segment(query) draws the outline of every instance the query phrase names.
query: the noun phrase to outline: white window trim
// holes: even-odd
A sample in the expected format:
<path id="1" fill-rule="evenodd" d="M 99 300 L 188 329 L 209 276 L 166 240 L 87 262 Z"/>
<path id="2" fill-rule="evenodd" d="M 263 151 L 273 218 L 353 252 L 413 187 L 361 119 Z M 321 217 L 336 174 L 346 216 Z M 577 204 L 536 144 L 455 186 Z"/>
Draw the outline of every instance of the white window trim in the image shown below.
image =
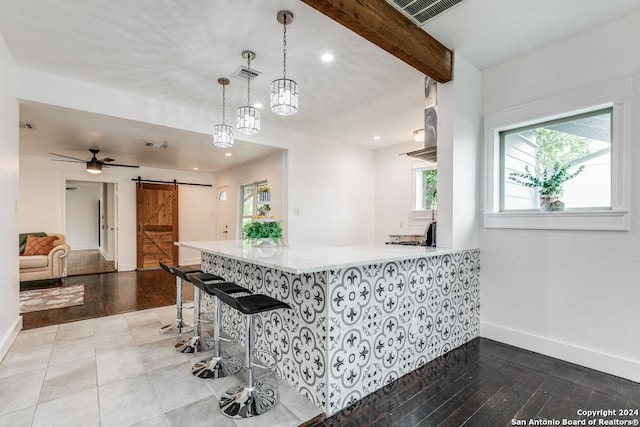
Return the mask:
<path id="1" fill-rule="evenodd" d="M 633 91 L 631 76 L 624 79 L 559 94 L 496 112 L 487 114 L 484 121 L 486 168 L 484 191 L 485 195 L 484 220 L 484 228 L 553 229 L 578 230 L 629 230 L 629 194 L 628 177 L 630 162 L 631 111 Z M 500 162 L 499 135 L 501 131 L 529 125 L 570 115 L 582 113 L 613 106 L 613 148 L 611 162 L 612 177 L 611 200 L 611 209 L 587 210 L 569 210 L 561 212 L 536 212 L 532 211 L 500 212 Z"/>

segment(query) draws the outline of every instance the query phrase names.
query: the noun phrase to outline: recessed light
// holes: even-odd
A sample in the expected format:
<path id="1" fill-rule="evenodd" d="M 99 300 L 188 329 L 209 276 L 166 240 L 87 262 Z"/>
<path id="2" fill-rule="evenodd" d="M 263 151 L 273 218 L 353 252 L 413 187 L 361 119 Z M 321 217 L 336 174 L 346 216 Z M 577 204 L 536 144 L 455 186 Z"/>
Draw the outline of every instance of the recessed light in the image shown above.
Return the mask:
<path id="1" fill-rule="evenodd" d="M 255 102 L 257 103 L 254 103 L 254 108 L 260 109 L 263 108 L 263 104 L 259 102 Z"/>
<path id="2" fill-rule="evenodd" d="M 381 136 L 379 135 L 374 135 L 372 138 L 372 139 L 378 141 L 376 140 L 381 140 Z"/>
<path id="3" fill-rule="evenodd" d="M 325 53 L 321 56 L 321 60 L 324 62 L 332 62 L 335 58 L 333 54 L 331 53 Z"/>
<path id="4" fill-rule="evenodd" d="M 192 168 L 194 171 L 198 171 L 200 169 L 198 167 L 194 167 Z"/>
<path id="5" fill-rule="evenodd" d="M 229 157 L 233 155 L 231 152 L 228 152 L 224 153 L 224 156 Z"/>

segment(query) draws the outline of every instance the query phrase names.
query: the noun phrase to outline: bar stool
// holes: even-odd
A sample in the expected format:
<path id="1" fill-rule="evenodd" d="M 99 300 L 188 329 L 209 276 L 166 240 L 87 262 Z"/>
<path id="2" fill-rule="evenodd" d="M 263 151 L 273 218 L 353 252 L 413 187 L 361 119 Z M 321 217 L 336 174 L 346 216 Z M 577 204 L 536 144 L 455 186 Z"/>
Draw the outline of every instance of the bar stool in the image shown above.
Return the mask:
<path id="1" fill-rule="evenodd" d="M 223 356 L 221 350 L 220 342 L 221 324 L 221 301 L 215 294 L 214 289 L 218 289 L 226 294 L 231 295 L 242 293 L 251 294 L 251 291 L 234 283 L 228 282 L 223 282 L 205 283 L 195 276 L 191 278 L 193 284 L 202 289 L 213 298 L 213 320 L 214 324 L 213 333 L 213 356 L 198 362 L 192 367 L 192 375 L 198 378 L 205 379 L 217 379 L 236 374 L 241 368 L 242 364 L 241 360 L 235 357 Z"/>
<path id="2" fill-rule="evenodd" d="M 173 268 L 161 261 L 158 263 L 162 269 L 176 277 L 176 321 L 172 323 L 165 325 L 160 328 L 160 333 L 170 335 L 179 335 L 193 331 L 193 327 L 183 320 L 182 314 L 184 306 L 183 301 L 183 293 L 182 278 L 176 275 Z"/>
<path id="3" fill-rule="evenodd" d="M 226 293 L 221 289 L 213 287 L 213 291 L 220 300 L 231 307 L 246 315 L 246 345 L 245 368 L 247 372 L 247 384 L 236 386 L 226 391 L 220 399 L 220 408 L 223 414 L 230 418 L 241 419 L 257 416 L 266 413 L 279 402 L 279 393 L 276 387 L 259 381 L 255 381 L 253 372 L 254 362 L 255 329 L 255 314 L 284 308 L 291 309 L 289 305 L 266 295 L 254 294 L 246 296 L 234 297 Z"/>
<path id="4" fill-rule="evenodd" d="M 199 283 L 206 282 L 204 283 L 217 282 L 222 282 L 225 280 L 220 276 L 202 272 L 197 272 L 188 274 L 184 271 L 176 267 L 173 268 L 174 273 L 184 281 L 194 284 L 194 319 L 193 336 L 180 342 L 175 345 L 175 351 L 183 353 L 194 353 L 205 352 L 211 350 L 211 343 L 205 340 L 203 332 L 203 328 L 200 309 L 201 290 L 205 290 L 192 281 L 193 277 L 199 279 Z"/>

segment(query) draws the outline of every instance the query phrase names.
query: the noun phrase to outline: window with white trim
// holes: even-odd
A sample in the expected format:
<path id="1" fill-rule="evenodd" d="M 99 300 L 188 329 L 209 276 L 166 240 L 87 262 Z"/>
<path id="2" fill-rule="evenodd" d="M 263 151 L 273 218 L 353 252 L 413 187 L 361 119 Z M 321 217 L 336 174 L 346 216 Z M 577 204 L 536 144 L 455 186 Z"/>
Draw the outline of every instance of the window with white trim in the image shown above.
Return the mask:
<path id="1" fill-rule="evenodd" d="M 607 108 L 576 115 L 570 114 L 566 117 L 500 132 L 501 211 L 539 209 L 540 188 L 528 187 L 517 182 L 518 178 L 515 174 L 529 174 L 541 179 L 544 175 L 551 176 L 559 165 L 568 165 L 567 176 L 575 176 L 561 184 L 560 190 L 555 194 L 562 201 L 565 210 L 582 208 L 599 209 L 611 209 L 611 194 L 612 108 Z"/>
<path id="2" fill-rule="evenodd" d="M 558 94 L 503 110 L 485 114 L 484 124 L 486 160 L 484 224 L 485 228 L 553 229 L 577 230 L 629 230 L 629 196 L 628 192 L 629 150 L 632 125 L 631 114 L 633 91 L 632 85 L 633 79 L 629 78 Z M 564 183 L 562 200 L 566 205 L 563 211 L 541 212 L 537 209 L 539 196 L 534 189 L 518 186 L 509 179 L 510 172 L 523 172 L 526 164 L 531 172 L 541 173 L 554 156 L 576 169 L 583 165 L 585 169 L 574 178 Z M 542 149 L 544 138 L 555 138 L 547 149 Z M 552 153 L 546 161 L 540 158 Z M 564 135 L 549 135 L 559 132 Z M 587 130 L 590 125 L 596 128 Z"/>

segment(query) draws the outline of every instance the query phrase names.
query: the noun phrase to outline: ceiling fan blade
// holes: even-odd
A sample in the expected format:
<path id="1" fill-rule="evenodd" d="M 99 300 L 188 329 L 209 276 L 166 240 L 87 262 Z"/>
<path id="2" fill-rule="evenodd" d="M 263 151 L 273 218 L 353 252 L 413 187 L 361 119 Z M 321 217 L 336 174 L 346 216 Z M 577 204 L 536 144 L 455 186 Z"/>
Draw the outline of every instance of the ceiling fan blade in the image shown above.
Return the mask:
<path id="1" fill-rule="evenodd" d="M 108 163 L 113 162 L 116 160 L 108 157 L 105 158 L 101 159 L 99 159 L 99 162 L 104 163 Z"/>
<path id="2" fill-rule="evenodd" d="M 66 158 L 75 160 L 77 161 L 86 162 L 86 160 L 80 159 L 73 157 L 59 154 L 53 153 L 47 153 L 51 155 L 52 155 Z"/>
<path id="3" fill-rule="evenodd" d="M 119 167 L 138 168 L 141 166 L 133 165 L 117 164 L 111 163 L 107 163 L 102 165 L 105 167 L 113 167 L 111 166 Z"/>
<path id="4" fill-rule="evenodd" d="M 52 161 L 63 162 L 81 163 L 86 163 L 86 161 L 80 160 L 73 160 L 55 159 L 51 159 Z"/>

